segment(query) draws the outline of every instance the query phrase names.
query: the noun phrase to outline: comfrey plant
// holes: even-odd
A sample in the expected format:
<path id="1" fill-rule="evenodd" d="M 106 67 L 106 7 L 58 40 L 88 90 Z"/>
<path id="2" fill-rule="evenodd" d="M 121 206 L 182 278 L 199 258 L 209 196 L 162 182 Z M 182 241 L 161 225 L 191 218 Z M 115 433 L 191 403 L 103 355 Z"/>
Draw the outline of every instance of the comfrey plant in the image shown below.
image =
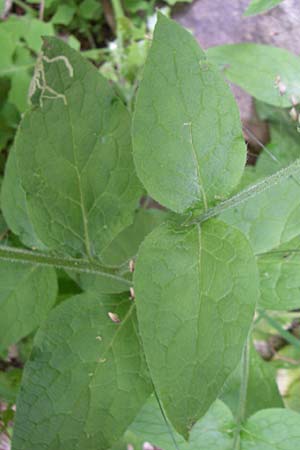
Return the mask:
<path id="1" fill-rule="evenodd" d="M 273 379 L 254 403 L 248 394 L 254 371 L 258 378 L 266 373 L 248 338 L 254 319 L 264 309 L 287 309 L 295 304 L 276 299 L 272 304 L 274 280 L 285 268 L 282 255 L 299 235 L 299 195 L 285 196 L 293 192 L 300 169 L 299 160 L 239 191 L 237 187 L 245 170 L 246 150 L 237 107 L 230 90 L 219 71 L 208 59 L 189 32 L 160 14 L 138 93 L 133 118 L 111 86 L 92 65 L 58 39 L 46 37 L 31 88 L 31 109 L 25 113 L 9 157 L 2 189 L 2 208 L 6 222 L 19 241 L 0 247 L 1 305 L 1 347 L 5 348 L 38 328 L 30 358 L 26 365 L 18 400 L 12 450 L 101 450 L 136 445 L 146 440 L 166 450 L 173 448 L 200 450 L 293 450 L 300 446 L 300 414 L 284 409 Z M 57 268 L 60 284 L 66 273 L 77 282 L 82 292 L 70 298 L 57 297 Z M 277 189 L 286 204 L 285 211 L 264 213 L 268 206 L 266 193 Z M 164 210 L 137 208 L 144 192 L 164 206 Z M 235 380 L 237 402 L 226 402 Z M 254 230 L 259 226 L 262 237 L 257 240 Z"/>

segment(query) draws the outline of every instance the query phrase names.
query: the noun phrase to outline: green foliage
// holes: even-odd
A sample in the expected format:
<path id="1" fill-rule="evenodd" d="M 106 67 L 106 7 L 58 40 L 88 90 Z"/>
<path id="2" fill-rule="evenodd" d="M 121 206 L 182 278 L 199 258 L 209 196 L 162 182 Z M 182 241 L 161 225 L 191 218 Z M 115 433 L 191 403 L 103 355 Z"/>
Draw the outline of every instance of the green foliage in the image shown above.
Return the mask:
<path id="1" fill-rule="evenodd" d="M 132 421 L 147 398 L 152 389 L 143 355 L 141 351 L 133 303 L 126 296 L 102 297 L 98 295 L 85 294 L 78 297 L 73 297 L 63 303 L 51 313 L 46 324 L 41 327 L 37 335 L 31 356 L 24 373 L 23 386 L 18 403 L 15 430 L 13 440 L 13 448 L 38 450 L 42 447 L 56 449 L 73 450 L 74 446 L 88 450 L 107 448 L 120 437 Z M 108 315 L 111 311 L 120 317 L 120 324 L 109 320 Z"/>
<path id="2" fill-rule="evenodd" d="M 284 0 L 252 0 L 248 6 L 244 14 L 246 16 L 251 16 L 263 13 L 268 11 L 272 9 L 283 1 Z"/>
<path id="3" fill-rule="evenodd" d="M 35 8 L 23 18 L 9 18 L 0 30 L 6 36 L 3 68 L 27 64 L 28 54 L 36 66 L 30 89 L 30 104 L 22 119 L 10 151 L 1 188 L 0 284 L 0 369 L 0 398 L 11 404 L 15 401 L 20 381 L 20 370 L 14 371 L 26 362 L 17 404 L 12 450 L 125 450 L 130 443 L 141 447 L 145 440 L 165 450 L 177 447 L 182 450 L 288 450 L 300 447 L 300 414 L 283 408 L 274 367 L 260 358 L 251 346 L 258 336 L 268 335 L 271 326 L 298 349 L 299 341 L 277 320 L 278 311 L 299 307 L 298 245 L 299 241 L 299 138 L 295 121 L 296 105 L 290 119 L 287 112 L 260 105 L 260 110 L 272 123 L 270 146 L 264 149 L 255 167 L 244 168 L 246 153 L 237 107 L 223 77 L 186 30 L 160 14 L 135 104 L 135 95 L 140 72 L 148 47 L 144 39 L 145 28 L 118 11 L 116 40 L 106 61 L 112 64 L 99 70 L 64 42 L 50 35 L 39 52 L 40 24 L 64 31 L 80 24 L 80 33 L 94 37 L 93 17 L 102 18 L 101 4 L 92 0 L 59 2 L 55 0 L 45 2 L 46 24 L 36 19 Z M 254 71 L 242 79 L 246 89 L 272 105 L 291 106 L 298 69 L 294 56 L 284 54 L 282 72 L 278 72 L 278 50 L 264 47 L 259 59 L 255 51 L 247 53 L 257 73 L 270 69 L 262 82 L 264 98 Z M 0 101 L 0 126 L 4 131 L 2 145 L 9 147 L 21 109 L 11 75 L 2 80 L 4 88 Z M 140 0 L 125 2 L 126 11 L 148 11 L 149 5 Z M 8 427 L 14 413 L 10 407 L 2 422 Z M 117 87 L 102 76 L 108 67 L 107 77 L 116 76 Z M 280 97 L 280 83 L 292 83 Z M 284 133 L 277 123 L 285 124 Z"/>
<path id="4" fill-rule="evenodd" d="M 15 343 L 38 327 L 46 318 L 56 299 L 57 289 L 56 275 L 54 269 L 50 268 L 41 268 L 34 265 L 33 266 L 21 264 L 8 264 L 4 261 L 0 261 L 0 277 L 1 281 L 0 302 L 1 313 L 0 320 L 0 350 L 4 349 L 9 345 Z"/>
<path id="5" fill-rule="evenodd" d="M 254 97 L 262 101 L 282 108 L 292 105 L 294 101 L 298 102 L 300 98 L 300 87 L 298 78 L 298 74 L 300 69 L 300 61 L 297 56 L 281 48 L 264 45 L 249 43 L 237 44 L 219 46 L 210 48 L 207 53 L 209 60 L 217 64 L 222 70 L 228 80 L 240 86 Z"/>
<path id="6" fill-rule="evenodd" d="M 219 195 L 226 197 L 239 181 L 245 162 L 245 147 L 242 136 L 238 111 L 231 93 L 218 72 L 208 61 L 191 34 L 160 14 L 138 94 L 133 123 L 133 146 L 136 169 L 141 180 L 150 194 L 162 204 L 177 212 L 181 213 L 189 209 L 206 208 L 214 203 Z M 165 151 L 160 151 L 163 144 Z"/>
<path id="7" fill-rule="evenodd" d="M 258 296 L 258 281 L 256 265 L 252 252 L 246 240 L 242 234 L 220 222 L 212 220 L 201 226 L 197 225 L 187 230 L 180 230 L 164 225 L 158 228 L 147 237 L 139 250 L 134 280 L 140 331 L 144 346 L 147 361 L 154 384 L 172 423 L 179 432 L 186 436 L 194 424 L 205 412 L 217 396 L 226 379 L 238 363 L 249 330 Z M 148 318 L 153 317 L 155 326 Z M 178 367 L 184 367 L 183 371 L 178 371 Z"/>

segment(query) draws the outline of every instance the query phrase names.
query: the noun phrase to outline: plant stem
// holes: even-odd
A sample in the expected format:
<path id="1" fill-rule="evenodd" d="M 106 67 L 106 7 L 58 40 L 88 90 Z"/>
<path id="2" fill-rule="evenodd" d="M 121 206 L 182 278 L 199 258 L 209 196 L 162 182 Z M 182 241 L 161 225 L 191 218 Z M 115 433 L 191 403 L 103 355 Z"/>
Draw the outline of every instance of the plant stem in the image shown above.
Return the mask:
<path id="1" fill-rule="evenodd" d="M 14 0 L 14 3 L 24 10 L 24 11 L 28 13 L 36 16 L 37 15 L 37 11 L 33 8 L 26 4 L 24 1 L 20 0 Z"/>
<path id="2" fill-rule="evenodd" d="M 201 223 L 226 211 L 240 205 L 249 199 L 273 187 L 279 183 L 287 179 L 292 177 L 300 172 L 300 158 L 285 168 L 278 171 L 272 175 L 265 178 L 260 181 L 256 184 L 249 187 L 243 190 L 237 194 L 226 200 L 214 207 L 209 209 L 198 217 L 195 218 L 191 221 L 185 223 L 188 225 L 199 223 Z"/>
<path id="3" fill-rule="evenodd" d="M 283 328 L 280 323 L 266 313 L 263 309 L 259 308 L 258 310 L 259 316 L 266 320 L 283 338 L 292 345 L 299 349 L 300 349 L 300 340 L 298 339 L 292 334 L 288 331 Z"/>
<path id="4" fill-rule="evenodd" d="M 0 246 L 0 260 L 6 260 L 6 261 L 23 263 L 54 267 L 72 271 L 81 272 L 103 276 L 107 278 L 125 283 L 129 287 L 131 286 L 131 282 L 120 275 L 120 267 L 108 267 L 96 262 L 92 262 L 87 260 L 82 259 L 68 258 L 39 253 L 40 252 L 31 251 L 19 248 Z"/>
<path id="5" fill-rule="evenodd" d="M 235 430 L 233 446 L 233 450 L 240 450 L 240 434 L 243 423 L 245 419 L 246 405 L 248 384 L 249 374 L 250 350 L 250 341 L 251 331 L 250 331 L 246 342 L 244 348 L 242 360 L 242 378 L 239 397 L 239 401 L 237 415 L 236 419 L 237 423 L 236 430 Z"/>
<path id="6" fill-rule="evenodd" d="M 112 4 L 116 20 L 120 19 L 120 18 L 124 17 L 124 14 L 122 6 L 120 0 L 112 0 Z"/>

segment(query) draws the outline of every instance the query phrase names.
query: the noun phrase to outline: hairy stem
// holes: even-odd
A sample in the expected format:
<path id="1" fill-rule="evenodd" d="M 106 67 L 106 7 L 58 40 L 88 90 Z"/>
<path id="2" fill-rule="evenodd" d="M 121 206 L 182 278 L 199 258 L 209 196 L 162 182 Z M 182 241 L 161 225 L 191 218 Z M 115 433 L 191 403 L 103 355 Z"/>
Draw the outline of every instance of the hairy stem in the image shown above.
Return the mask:
<path id="1" fill-rule="evenodd" d="M 188 223 L 188 225 L 199 223 L 203 222 L 224 212 L 229 209 L 236 207 L 245 202 L 249 199 L 273 187 L 279 183 L 287 179 L 292 177 L 300 172 L 300 158 L 285 168 L 278 171 L 272 175 L 265 178 L 260 181 L 256 184 L 249 187 L 243 190 L 237 194 L 226 200 L 222 202 L 216 206 L 208 210 Z"/>
<path id="2" fill-rule="evenodd" d="M 48 266 L 77 272 L 81 272 L 103 276 L 110 279 L 123 282 L 130 287 L 131 285 L 130 281 L 124 278 L 120 274 L 120 267 L 108 267 L 96 262 L 92 262 L 84 259 L 67 258 L 48 254 L 44 254 L 19 248 L 0 246 L 0 260 L 38 265 L 43 266 Z"/>
<path id="3" fill-rule="evenodd" d="M 37 11 L 33 8 L 27 4 L 22 0 L 14 0 L 13 4 L 14 3 L 21 8 L 26 12 L 32 15 L 37 15 Z"/>
<path id="4" fill-rule="evenodd" d="M 242 360 L 242 378 L 239 397 L 239 401 L 237 415 L 236 420 L 237 424 L 234 436 L 233 450 L 240 450 L 240 434 L 243 423 L 245 419 L 246 405 L 248 384 L 249 374 L 250 350 L 250 338 L 251 334 L 250 331 L 246 342 L 244 348 Z"/>

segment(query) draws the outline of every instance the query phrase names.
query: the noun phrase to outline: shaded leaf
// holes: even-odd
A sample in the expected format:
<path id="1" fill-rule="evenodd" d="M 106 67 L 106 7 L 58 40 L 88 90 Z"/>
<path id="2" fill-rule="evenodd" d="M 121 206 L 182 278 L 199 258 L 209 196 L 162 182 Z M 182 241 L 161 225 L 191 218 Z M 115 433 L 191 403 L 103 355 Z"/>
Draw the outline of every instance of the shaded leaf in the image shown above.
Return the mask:
<path id="1" fill-rule="evenodd" d="M 267 45 L 248 43 L 234 44 L 213 47 L 207 50 L 208 59 L 214 63 L 219 65 L 228 80 L 240 86 L 254 97 L 262 101 L 276 106 L 285 107 L 292 105 L 293 101 L 292 96 L 299 102 L 300 100 L 300 87 L 298 75 L 300 68 L 300 58 L 284 49 Z"/>
<path id="2" fill-rule="evenodd" d="M 41 450 L 41 448 L 49 450 L 99 450 L 108 448 L 121 436 L 137 414 L 152 390 L 139 340 L 133 303 L 123 296 L 100 296 L 84 294 L 65 301 L 52 312 L 48 320 L 38 332 L 31 357 L 25 368 L 21 391 L 17 405 L 17 412 L 12 446 L 13 450 Z M 113 323 L 107 315 L 111 310 L 121 318 L 121 323 Z"/>
<path id="3" fill-rule="evenodd" d="M 13 263 L 9 263 L 5 261 L 0 261 L 0 306 L 1 310 L 0 319 L 0 348 L 3 349 L 16 342 L 37 328 L 46 318 L 56 299 L 57 291 L 57 283 L 55 270 L 51 268 L 41 268 L 37 266 Z"/>
<path id="4" fill-rule="evenodd" d="M 247 389 L 247 395 L 245 407 L 245 418 L 262 409 L 279 407 L 283 407 L 283 402 L 279 393 L 276 381 L 276 369 L 268 363 L 263 360 L 251 344 L 249 367 L 249 375 Z M 229 406 L 234 416 L 238 413 L 239 408 L 238 408 L 241 384 L 243 375 L 242 368 L 242 363 L 240 363 L 234 372 L 230 375 L 223 388 L 222 394 L 220 398 L 224 402 Z"/>

